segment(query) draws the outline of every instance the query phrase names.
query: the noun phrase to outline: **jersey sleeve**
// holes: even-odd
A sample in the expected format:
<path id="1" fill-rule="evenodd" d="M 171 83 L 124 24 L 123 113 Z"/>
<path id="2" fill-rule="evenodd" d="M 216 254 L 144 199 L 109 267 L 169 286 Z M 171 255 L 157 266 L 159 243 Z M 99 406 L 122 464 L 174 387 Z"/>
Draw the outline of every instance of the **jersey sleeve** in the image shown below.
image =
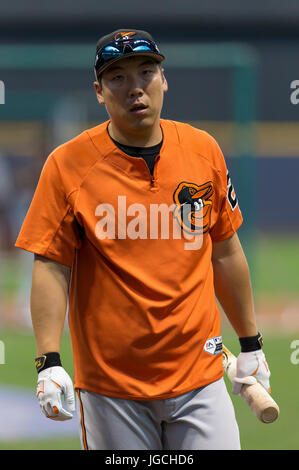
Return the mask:
<path id="1" fill-rule="evenodd" d="M 73 264 L 76 249 L 80 249 L 81 241 L 79 234 L 78 225 L 74 215 L 72 207 L 68 200 L 60 170 L 52 153 L 46 161 L 43 168 L 30 206 L 15 244 L 15 246 L 40 255 L 68 266 Z"/>
<path id="2" fill-rule="evenodd" d="M 243 217 L 240 209 L 238 200 L 222 151 L 215 141 L 215 147 L 216 159 L 215 163 L 218 170 L 218 183 L 216 191 L 216 205 L 215 209 L 216 213 L 215 218 L 215 223 L 209 232 L 213 242 L 222 241 L 230 237 L 239 229 L 243 222 Z"/>

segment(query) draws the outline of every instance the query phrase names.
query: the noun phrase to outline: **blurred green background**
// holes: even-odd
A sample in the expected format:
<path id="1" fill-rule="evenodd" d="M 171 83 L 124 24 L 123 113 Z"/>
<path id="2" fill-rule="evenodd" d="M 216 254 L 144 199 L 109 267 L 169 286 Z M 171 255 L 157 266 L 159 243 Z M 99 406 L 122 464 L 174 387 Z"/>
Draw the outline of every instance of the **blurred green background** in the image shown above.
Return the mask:
<path id="1" fill-rule="evenodd" d="M 271 386 L 273 396 L 280 406 L 280 417 L 272 424 L 260 424 L 241 397 L 232 396 L 240 431 L 242 449 L 299 449 L 298 413 L 299 366 L 291 360 L 293 340 L 299 340 L 299 213 L 298 209 L 299 157 L 299 116 L 296 90 L 290 88 L 290 83 L 299 78 L 298 39 L 299 5 L 288 0 L 270 9 L 257 0 L 251 0 L 250 7 L 231 0 L 208 3 L 172 0 L 173 9 L 157 0 L 146 4 L 131 0 L 124 5 L 118 0 L 102 8 L 97 1 L 74 2 L 71 9 L 66 2 L 54 0 L 46 6 L 27 1 L 25 13 L 21 0 L 0 5 L 0 79 L 5 86 L 5 105 L 0 95 L 0 401 L 0 449 L 80 449 L 77 423 L 51 423 L 43 417 L 35 398 L 36 374 L 33 363 L 36 354 L 29 309 L 32 255 L 15 249 L 13 245 L 33 195 L 42 166 L 49 153 L 57 146 L 88 128 L 107 120 L 105 108 L 98 105 L 93 90 L 93 66 L 95 45 L 99 37 L 125 25 L 150 31 L 166 55 L 165 72 L 169 85 L 162 114 L 163 118 L 187 122 L 207 131 L 217 140 L 224 153 L 244 218 L 244 225 L 239 232 L 250 267 L 258 324 L 264 336 L 264 350 L 271 369 Z M 237 355 L 240 349 L 237 338 L 222 312 L 224 344 Z M 73 372 L 71 345 L 66 323 L 62 344 L 63 365 L 72 376 Z M 1 362 L 1 346 L 6 357 Z M 232 385 L 226 379 L 229 392 Z"/>

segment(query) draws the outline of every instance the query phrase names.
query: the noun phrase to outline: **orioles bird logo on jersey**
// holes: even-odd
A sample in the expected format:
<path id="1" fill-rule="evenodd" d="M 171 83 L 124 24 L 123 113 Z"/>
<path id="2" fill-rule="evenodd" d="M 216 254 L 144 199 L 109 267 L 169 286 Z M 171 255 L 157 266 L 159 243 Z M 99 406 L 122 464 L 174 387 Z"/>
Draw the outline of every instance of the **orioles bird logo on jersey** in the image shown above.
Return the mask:
<path id="1" fill-rule="evenodd" d="M 136 34 L 134 31 L 130 31 L 128 32 L 119 32 L 114 36 L 114 40 L 118 41 L 116 40 L 130 39 L 130 37 Z"/>
<path id="2" fill-rule="evenodd" d="M 176 206 L 174 210 L 174 216 L 177 220 L 182 228 L 188 232 L 194 234 L 201 234 L 205 233 L 209 230 L 212 205 L 212 201 L 210 199 L 213 193 L 213 185 L 211 181 L 201 185 L 194 184 L 196 183 L 181 182 L 175 190 L 173 197 Z"/>

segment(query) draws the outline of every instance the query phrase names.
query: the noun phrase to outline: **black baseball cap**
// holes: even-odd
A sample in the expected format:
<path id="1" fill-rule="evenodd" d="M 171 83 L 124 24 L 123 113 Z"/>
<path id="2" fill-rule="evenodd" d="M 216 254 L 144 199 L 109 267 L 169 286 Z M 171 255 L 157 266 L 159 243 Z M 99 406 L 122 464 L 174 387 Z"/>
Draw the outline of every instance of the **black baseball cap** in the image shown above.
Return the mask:
<path id="1" fill-rule="evenodd" d="M 149 56 L 161 63 L 165 58 L 158 49 L 158 47 L 153 38 L 148 32 L 142 30 L 130 29 L 119 29 L 100 38 L 97 43 L 96 48 L 96 54 L 94 68 L 96 78 L 109 66 L 113 63 L 125 57 L 136 55 L 142 55 Z"/>

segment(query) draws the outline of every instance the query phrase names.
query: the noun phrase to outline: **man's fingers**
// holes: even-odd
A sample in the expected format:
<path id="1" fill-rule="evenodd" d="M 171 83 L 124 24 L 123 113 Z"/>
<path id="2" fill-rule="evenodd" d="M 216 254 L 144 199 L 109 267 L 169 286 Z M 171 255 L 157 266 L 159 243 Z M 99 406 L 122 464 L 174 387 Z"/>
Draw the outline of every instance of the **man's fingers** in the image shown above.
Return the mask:
<path id="1" fill-rule="evenodd" d="M 72 419 L 73 415 L 72 413 L 63 408 L 60 411 L 59 416 L 64 419 L 62 420 Z"/>
<path id="2" fill-rule="evenodd" d="M 46 417 L 49 418 L 53 420 L 62 421 L 72 419 L 73 415 L 68 411 L 63 408 L 59 408 L 58 406 L 48 403 L 45 405 L 41 405 L 41 408 Z"/>
<path id="3" fill-rule="evenodd" d="M 60 420 L 71 419 L 75 410 L 75 405 L 74 398 L 70 393 L 67 399 L 65 399 L 65 408 L 63 408 L 61 397 L 61 392 L 58 392 L 54 397 L 50 395 L 43 393 L 44 394 L 39 394 L 38 398 L 42 409 L 45 415 L 50 418 Z"/>
<path id="4" fill-rule="evenodd" d="M 67 409 L 68 409 L 70 413 L 74 413 L 75 411 L 75 401 L 73 400 L 70 401 L 69 399 L 67 402 L 66 400 Z"/>
<path id="5" fill-rule="evenodd" d="M 246 376 L 248 377 L 239 378 L 241 377 L 236 377 L 235 376 L 234 381 L 242 385 L 244 384 L 251 385 L 256 384 L 257 382 L 256 378 L 252 376 Z"/>
<path id="6" fill-rule="evenodd" d="M 43 412 L 47 418 L 49 418 L 53 415 L 55 414 L 53 413 L 51 405 L 48 403 L 44 403 L 46 404 L 40 404 L 40 406 Z"/>
<path id="7" fill-rule="evenodd" d="M 241 378 L 237 377 L 234 378 L 232 393 L 236 395 L 240 393 L 241 391 L 241 389 L 244 384 L 248 385 L 252 385 L 256 383 L 257 383 L 257 381 L 255 377 L 251 376 Z"/>
<path id="8" fill-rule="evenodd" d="M 69 412 L 66 410 L 62 408 L 57 415 L 56 412 L 55 414 L 48 417 L 51 419 L 57 421 L 63 421 L 72 419 L 73 415 Z"/>
<path id="9" fill-rule="evenodd" d="M 73 389 L 67 389 L 65 393 L 65 403 L 67 407 L 67 408 L 72 414 L 75 410 L 75 399 Z"/>

